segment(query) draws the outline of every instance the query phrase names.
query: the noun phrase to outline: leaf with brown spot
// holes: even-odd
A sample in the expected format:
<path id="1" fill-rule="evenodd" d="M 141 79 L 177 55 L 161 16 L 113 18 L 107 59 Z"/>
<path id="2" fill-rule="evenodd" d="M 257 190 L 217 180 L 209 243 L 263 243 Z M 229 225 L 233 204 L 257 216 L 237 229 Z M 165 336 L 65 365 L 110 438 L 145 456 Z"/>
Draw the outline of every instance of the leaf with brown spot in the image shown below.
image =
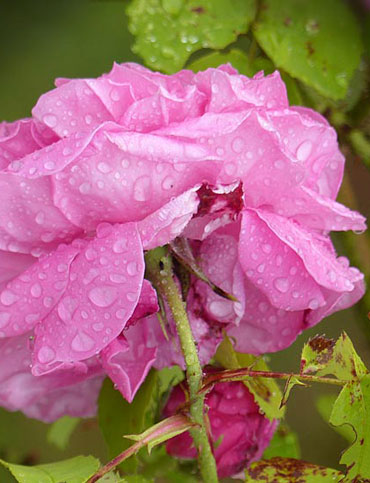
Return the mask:
<path id="1" fill-rule="evenodd" d="M 316 336 L 303 346 L 301 361 L 301 374 L 306 375 L 310 375 L 325 376 L 330 374 L 345 381 L 360 379 L 368 372 L 365 366 L 355 350 L 351 341 L 344 331 L 335 343 L 333 339 L 328 339 L 322 336 Z"/>
<path id="2" fill-rule="evenodd" d="M 340 481 L 341 473 L 335 470 L 316 465 L 303 461 L 290 458 L 285 458 L 278 457 L 268 460 L 262 460 L 252 464 L 246 472 L 245 482 L 250 483 L 254 482 L 277 483 L 332 483 Z"/>
<path id="3" fill-rule="evenodd" d="M 343 481 L 347 483 L 361 480 L 370 481 L 370 380 L 370 374 L 366 374 L 360 381 L 351 381 L 346 384 L 337 398 L 333 407 L 329 422 L 335 426 L 339 426 L 348 425 L 353 431 L 353 443 L 342 455 L 340 462 L 347 466 L 347 473 Z"/>

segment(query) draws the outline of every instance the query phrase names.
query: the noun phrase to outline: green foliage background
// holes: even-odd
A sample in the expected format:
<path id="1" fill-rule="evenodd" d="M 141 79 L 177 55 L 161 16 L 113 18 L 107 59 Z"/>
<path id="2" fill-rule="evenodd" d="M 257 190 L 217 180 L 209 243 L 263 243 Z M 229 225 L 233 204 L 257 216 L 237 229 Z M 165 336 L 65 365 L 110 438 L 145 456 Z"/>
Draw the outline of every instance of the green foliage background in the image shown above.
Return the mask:
<path id="1" fill-rule="evenodd" d="M 128 1 L 112 0 L 45 0 L 27 1 L 16 0 L 0 3 L 0 119 L 11 120 L 28 116 L 39 95 L 52 88 L 54 77 L 93 77 L 110 70 L 113 62 L 135 61 L 143 63 L 131 50 L 134 40 L 128 29 L 128 21 L 124 11 Z M 47 425 L 33 420 L 28 420 L 19 413 L 9 413 L 0 409 L 0 457 L 8 461 L 26 464 L 37 464 L 50 462 L 81 454 L 92 454 L 106 462 L 107 455 L 102 436 L 95 420 L 88 420 L 80 423 L 71 438 L 71 443 L 65 451 L 47 441 Z M 333 431 L 323 420 L 315 406 L 316 399 L 334 392 L 329 388 L 320 386 L 310 389 L 294 388 L 287 412 L 287 420 L 293 430 L 299 434 L 302 459 L 338 469 L 338 454 L 346 445 L 346 440 Z M 295 371 L 299 362 L 299 355 L 304 341 L 317 332 L 336 338 L 344 328 L 353 341 L 356 349 L 368 367 L 370 366 L 370 325 L 366 317 L 366 308 L 351 309 L 332 316 L 300 337 L 292 347 L 282 353 L 271 356 L 270 364 L 275 371 Z M 370 202 L 368 194 L 370 173 L 358 159 L 349 159 L 347 169 L 355 187 L 359 211 L 370 217 Z M 274 59 L 273 41 L 269 38 L 259 40 L 265 43 L 265 49 Z M 4 469 L 0 468 L 0 482 L 15 481 Z M 189 60 L 202 69 L 202 63 L 197 52 Z M 343 239 L 336 238 L 338 250 L 344 254 Z M 306 91 L 317 99 L 321 99 L 319 94 Z M 236 53 L 235 62 L 243 63 Z M 326 93 L 319 85 L 320 94 Z M 257 25 L 256 35 L 261 36 Z M 203 47 L 207 46 L 206 42 L 200 41 Z M 293 66 L 291 73 L 300 66 Z M 249 39 L 241 39 L 241 45 Z M 268 70 L 268 64 L 260 67 Z M 370 30 L 370 16 L 367 22 Z M 331 47 L 320 45 L 322 49 Z M 220 58 L 215 60 L 219 64 Z"/>

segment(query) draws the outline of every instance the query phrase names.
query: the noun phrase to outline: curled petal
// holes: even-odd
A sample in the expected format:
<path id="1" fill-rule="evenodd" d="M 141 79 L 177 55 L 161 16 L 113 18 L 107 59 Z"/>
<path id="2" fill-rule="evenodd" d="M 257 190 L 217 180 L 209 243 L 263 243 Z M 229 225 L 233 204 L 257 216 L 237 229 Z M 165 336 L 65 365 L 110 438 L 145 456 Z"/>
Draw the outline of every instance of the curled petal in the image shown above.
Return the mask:
<path id="1" fill-rule="evenodd" d="M 132 402 L 135 395 L 156 359 L 157 347 L 147 347 L 141 330 L 132 329 L 126 333 L 128 338 L 121 336 L 114 340 L 102 351 L 101 356 L 102 364 L 108 375 L 128 402 Z"/>
<path id="2" fill-rule="evenodd" d="M 239 256 L 241 265 L 248 279 L 266 295 L 274 306 L 286 310 L 303 310 L 309 308 L 317 308 L 325 303 L 324 298 L 319 285 L 308 272 L 300 255 L 286 241 L 285 235 L 280 237 L 265 220 L 276 219 L 281 223 L 281 228 L 287 236 L 292 223 L 275 215 L 248 210 L 244 210 L 242 219 L 239 246 Z M 312 237 L 307 233 L 310 241 Z"/>
<path id="3" fill-rule="evenodd" d="M 270 229 L 280 240 L 297 253 L 303 262 L 306 270 L 319 285 L 337 292 L 348 292 L 353 290 L 355 282 L 360 280 L 364 277 L 356 268 L 352 268 L 340 258 L 336 258 L 334 249 L 329 238 L 317 236 L 314 232 L 309 232 L 296 223 L 269 212 L 262 210 L 258 210 L 258 217 L 265 222 Z"/>
<path id="4" fill-rule="evenodd" d="M 129 325 L 133 324 L 140 319 L 156 313 L 159 309 L 157 297 L 157 293 L 148 280 L 144 279 L 139 299 L 136 307 L 129 321 Z"/>
<path id="5" fill-rule="evenodd" d="M 148 250 L 156 247 L 165 245 L 181 234 L 188 223 L 197 210 L 199 201 L 196 191 L 198 186 L 189 190 L 168 202 L 164 206 L 147 217 L 138 224 L 138 228 L 142 238 L 144 249 Z"/>
<path id="6" fill-rule="evenodd" d="M 112 226 L 104 223 L 98 227 L 97 237 L 88 243 L 71 265 L 68 281 L 68 285 L 56 307 L 35 329 L 36 338 L 34 351 L 33 374 L 40 374 L 54 370 L 62 363 L 80 361 L 98 353 L 120 334 L 133 313 L 138 302 L 143 282 L 144 268 L 143 249 L 135 223 Z"/>

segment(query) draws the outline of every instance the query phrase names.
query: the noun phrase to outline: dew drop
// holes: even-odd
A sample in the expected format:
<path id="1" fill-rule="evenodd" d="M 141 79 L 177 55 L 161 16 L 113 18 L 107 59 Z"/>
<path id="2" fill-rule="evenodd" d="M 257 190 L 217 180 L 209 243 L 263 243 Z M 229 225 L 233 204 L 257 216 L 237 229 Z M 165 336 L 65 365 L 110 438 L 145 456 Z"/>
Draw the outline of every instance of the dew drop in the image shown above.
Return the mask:
<path id="1" fill-rule="evenodd" d="M 212 303 L 211 301 L 209 308 L 213 315 L 217 317 L 224 317 L 230 314 L 231 310 L 230 306 L 227 302 L 223 301 L 213 301 Z"/>
<path id="2" fill-rule="evenodd" d="M 313 146 L 311 141 L 307 140 L 302 143 L 301 143 L 297 149 L 296 154 L 297 159 L 302 162 L 306 161 L 310 154 L 311 154 L 312 148 Z"/>
<path id="3" fill-rule="evenodd" d="M 38 212 L 35 218 L 35 222 L 40 225 L 45 221 L 45 214 L 41 211 L 39 212 Z"/>
<path id="4" fill-rule="evenodd" d="M 43 121 L 48 127 L 52 128 L 56 126 L 58 120 L 56 116 L 52 114 L 48 114 L 43 117 Z"/>
<path id="5" fill-rule="evenodd" d="M 101 162 L 99 164 L 98 162 L 97 168 L 101 173 L 106 174 L 112 171 L 112 169 L 107 163 Z"/>
<path id="6" fill-rule="evenodd" d="M 243 139 L 240 137 L 236 137 L 232 142 L 231 147 L 234 152 L 237 153 L 237 154 L 242 152 L 245 144 Z"/>
<path id="7" fill-rule="evenodd" d="M 1 303 L 6 306 L 9 306 L 15 303 L 19 298 L 15 293 L 10 290 L 6 289 L 1 293 L 0 298 Z"/>
<path id="8" fill-rule="evenodd" d="M 104 323 L 100 322 L 98 323 L 96 323 L 92 325 L 93 330 L 97 332 L 102 331 L 104 328 Z"/>
<path id="9" fill-rule="evenodd" d="M 314 310 L 318 308 L 319 306 L 319 301 L 315 298 L 314 298 L 310 300 L 308 305 L 310 309 Z"/>
<path id="10" fill-rule="evenodd" d="M 91 187 L 90 183 L 86 182 L 84 182 L 79 186 L 79 190 L 81 194 L 86 194 L 90 192 Z"/>
<path id="11" fill-rule="evenodd" d="M 86 115 L 85 117 L 85 121 L 87 125 L 90 125 L 93 119 L 91 115 Z"/>
<path id="12" fill-rule="evenodd" d="M 119 319 L 124 319 L 126 317 L 126 313 L 127 313 L 125 309 L 122 308 L 116 311 L 116 317 Z"/>
<path id="13" fill-rule="evenodd" d="M 48 161 L 44 163 L 44 166 L 46 170 L 53 170 L 55 167 L 55 163 L 52 161 Z"/>
<path id="14" fill-rule="evenodd" d="M 274 281 L 274 287 L 279 291 L 282 293 L 286 293 L 288 291 L 289 287 L 289 280 L 283 277 L 279 277 L 281 278 L 276 278 Z"/>
<path id="15" fill-rule="evenodd" d="M 118 254 L 127 251 L 128 245 L 127 240 L 123 239 L 120 239 L 115 242 L 113 246 L 113 252 Z"/>
<path id="16" fill-rule="evenodd" d="M 116 287 L 107 286 L 103 286 L 105 285 L 93 288 L 89 293 L 88 296 L 91 302 L 95 305 L 99 307 L 107 307 L 113 304 L 116 299 L 117 299 L 118 295 Z"/>
<path id="17" fill-rule="evenodd" d="M 138 272 L 138 270 L 137 263 L 134 261 L 128 263 L 126 269 L 127 269 L 127 273 L 131 276 L 135 276 Z"/>
<path id="18" fill-rule="evenodd" d="M 40 297 L 42 293 L 42 288 L 40 284 L 38 283 L 36 283 L 32 285 L 30 291 L 31 291 L 31 295 L 36 298 Z"/>
<path id="19" fill-rule="evenodd" d="M 77 352 L 84 352 L 89 351 L 95 346 L 95 342 L 89 335 L 82 331 L 77 333 L 77 334 L 72 341 L 71 346 L 72 349 Z"/>
<path id="20" fill-rule="evenodd" d="M 137 179 L 134 184 L 134 200 L 142 202 L 142 201 L 146 201 L 149 199 L 150 195 L 150 189 L 151 181 L 149 176 L 142 176 Z"/>
<path id="21" fill-rule="evenodd" d="M 55 352 L 51 347 L 47 346 L 43 346 L 38 352 L 38 359 L 40 363 L 45 364 L 43 363 L 48 363 L 55 359 Z"/>

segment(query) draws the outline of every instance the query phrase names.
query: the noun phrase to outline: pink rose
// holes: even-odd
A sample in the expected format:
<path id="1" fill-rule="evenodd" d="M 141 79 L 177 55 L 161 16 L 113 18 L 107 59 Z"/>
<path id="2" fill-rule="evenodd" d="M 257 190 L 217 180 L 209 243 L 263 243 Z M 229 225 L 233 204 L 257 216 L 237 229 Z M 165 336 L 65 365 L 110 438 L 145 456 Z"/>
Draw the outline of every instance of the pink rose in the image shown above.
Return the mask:
<path id="1" fill-rule="evenodd" d="M 264 450 L 268 445 L 277 426 L 277 421 L 270 421 L 260 413 L 257 405 L 254 401 L 253 396 L 242 382 L 217 383 L 206 397 L 205 405 L 209 407 L 208 414 L 210 426 L 210 439 L 213 444 L 219 478 L 231 476 L 239 472 L 252 462 L 260 459 Z M 190 434 L 186 432 L 168 441 L 166 447 L 168 453 L 179 458 L 191 459 L 196 457 L 197 453 L 192 441 Z M 165 417 L 173 415 L 185 401 L 185 394 L 179 384 L 172 391 L 164 410 Z"/>
<path id="2" fill-rule="evenodd" d="M 306 108 L 290 108 L 279 72 L 264 77 L 261 73 L 249 80 L 227 65 L 195 74 L 187 70 L 168 77 L 134 64 L 123 64 L 97 79 L 56 80 L 57 88 L 41 96 L 28 119 L 0 124 L 0 261 L 1 265 L 0 320 L 1 355 L 15 344 L 33 365 L 22 364 L 22 372 L 32 383 L 26 386 L 43 388 L 32 393 L 32 405 L 39 398 L 52 409 L 54 395 L 48 385 L 54 376 L 63 381 L 59 391 L 69 391 L 77 370 L 80 382 L 99 381 L 107 373 L 130 402 L 150 368 L 183 363 L 171 316 L 166 340 L 154 314 L 158 308 L 155 291 L 144 277 L 144 251 L 168 243 L 180 236 L 188 238 L 204 272 L 216 283 L 239 299 L 234 303 L 221 298 L 193 276 L 187 304 L 202 363 L 207 363 L 220 342 L 223 327 L 237 340 L 237 349 L 256 353 L 279 350 L 290 344 L 299 332 L 333 312 L 354 303 L 363 293 L 362 274 L 336 255 L 327 233 L 331 230 L 364 230 L 364 218 L 334 201 L 342 179 L 344 161 L 334 131 L 320 115 Z M 10 409 L 28 410 L 29 402 L 17 383 L 18 369 L 3 376 L 0 363 L 0 380 L 7 379 L 12 389 L 0 390 L 0 404 Z M 97 390 L 86 393 L 89 410 L 81 408 L 79 415 L 90 414 L 96 399 Z M 37 417 L 51 420 L 53 411 L 43 411 Z M 32 347 L 25 346 L 26 335 L 32 337 Z"/>

